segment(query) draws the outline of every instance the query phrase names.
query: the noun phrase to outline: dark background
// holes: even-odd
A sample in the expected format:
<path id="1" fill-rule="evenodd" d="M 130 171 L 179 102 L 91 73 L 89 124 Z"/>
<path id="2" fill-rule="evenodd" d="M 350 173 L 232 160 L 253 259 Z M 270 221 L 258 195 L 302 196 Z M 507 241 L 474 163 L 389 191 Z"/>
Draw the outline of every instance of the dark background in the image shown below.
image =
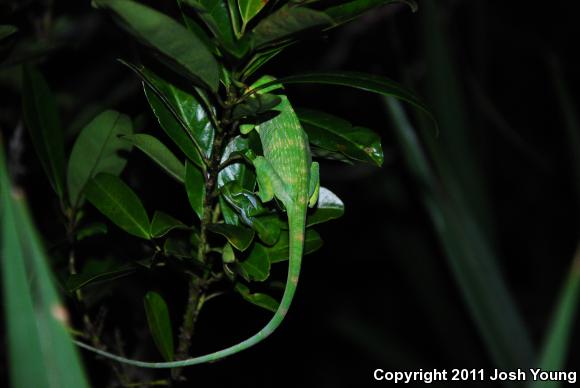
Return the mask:
<path id="1" fill-rule="evenodd" d="M 537 347 L 541 342 L 575 250 L 579 230 L 572 147 L 563 128 L 565 122 L 554 84 L 554 74 L 564 79 L 574 102 L 580 101 L 577 52 L 580 27 L 570 1 L 516 2 L 481 0 L 423 1 L 415 15 L 402 5 L 377 10 L 322 37 L 313 38 L 291 48 L 270 63 L 264 71 L 277 76 L 316 70 L 357 70 L 390 77 L 416 90 L 436 112 L 454 102 L 447 94 L 457 87 L 465 120 L 463 149 L 454 149 L 457 165 L 465 156 L 478 176 L 457 176 L 462 184 L 482 197 L 486 205 L 476 210 L 475 222 L 487 223 L 500 270 Z M 292 309 L 281 328 L 267 342 L 218 363 L 187 368 L 188 386 L 285 387 L 353 387 L 386 385 L 372 380 L 373 369 L 412 370 L 439 368 L 490 368 L 494 366 L 465 305 L 421 200 L 421 189 L 408 171 L 383 101 L 373 95 L 332 87 L 287 87 L 295 106 L 319 108 L 376 130 L 382 136 L 386 162 L 382 168 L 323 162 L 321 169 L 322 184 L 337 193 L 347 206 L 344 217 L 319 228 L 326 246 L 304 260 L 303 275 Z M 110 107 L 142 118 L 147 131 L 157 131 L 137 79 L 114 59 L 133 56 L 132 41 L 106 15 L 91 8 L 87 2 L 56 2 L 54 15 L 68 17 L 61 36 L 63 44 L 41 62 L 41 68 L 59 97 L 59 107 L 71 136 L 91 115 L 90 107 Z M 269 315 L 231 295 L 207 304 L 199 319 L 192 351 L 198 355 L 233 343 L 253 333 L 267 321 Z M 141 303 L 142 294 L 152 286 L 172 295 L 178 312 L 186 291 L 167 273 L 138 275 L 111 289 L 109 319 L 124 327 L 128 344 L 147 336 L 134 331 L 146 329 Z M 55 223 L 57 205 L 24 131 L 21 153 L 11 149 L 13 173 L 26 190 L 40 230 L 50 239 L 62 232 Z M 191 219 L 183 192 L 143 157 L 134 152 L 124 175 L 148 205 L 167 200 L 167 210 Z M 18 68 L 1 69 L 0 124 L 6 143 L 15 138 L 20 119 Z M 449 45 L 452 69 L 433 68 L 427 58 L 426 12 L 435 12 Z M 84 354 L 95 386 L 105 386 L 107 365 Z M 434 91 L 427 86 L 435 71 L 448 71 L 453 84 Z M 573 335 L 568 366 L 578 365 L 577 335 Z M 32 29 L 31 21 L 40 8 L 19 15 L 19 24 Z M 94 250 L 113 239 L 122 246 L 126 237 L 120 234 L 96 241 Z M 150 344 L 144 344 L 143 359 L 158 357 Z M 447 147 L 444 125 L 433 138 Z M 282 280 L 284 267 L 274 273 Z"/>

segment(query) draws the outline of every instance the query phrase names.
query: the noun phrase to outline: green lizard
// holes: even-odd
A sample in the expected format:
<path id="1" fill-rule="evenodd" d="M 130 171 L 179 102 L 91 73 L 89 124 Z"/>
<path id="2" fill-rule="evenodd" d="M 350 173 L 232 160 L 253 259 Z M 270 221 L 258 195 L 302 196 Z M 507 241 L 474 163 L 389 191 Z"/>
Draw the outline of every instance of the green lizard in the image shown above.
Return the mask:
<path id="1" fill-rule="evenodd" d="M 256 172 L 259 190 L 258 195 L 263 202 L 271 201 L 275 196 L 284 206 L 287 214 L 289 227 L 289 266 L 286 285 L 282 299 L 274 316 L 257 334 L 233 346 L 202 356 L 171 362 L 145 362 L 130 359 L 97 349 L 81 342 L 76 342 L 79 346 L 120 362 L 147 368 L 173 368 L 199 364 L 214 361 L 250 348 L 267 337 L 278 328 L 287 313 L 295 294 L 300 272 L 303 250 L 307 207 L 316 204 L 319 188 L 319 163 L 312 162 L 308 139 L 286 96 L 280 95 L 281 101 L 275 109 L 279 112 L 276 116 L 256 126 L 263 147 L 263 156 L 252 157 Z M 253 85 L 253 88 L 273 80 L 269 77 L 263 77 Z M 261 93 L 267 92 L 280 87 L 280 85 L 262 89 Z"/>

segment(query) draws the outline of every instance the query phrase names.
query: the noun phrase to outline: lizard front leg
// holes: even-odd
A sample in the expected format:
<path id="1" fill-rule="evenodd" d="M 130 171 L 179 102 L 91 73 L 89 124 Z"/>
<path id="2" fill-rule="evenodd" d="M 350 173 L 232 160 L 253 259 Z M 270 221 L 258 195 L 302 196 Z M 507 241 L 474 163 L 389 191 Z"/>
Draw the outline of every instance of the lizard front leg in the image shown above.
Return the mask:
<path id="1" fill-rule="evenodd" d="M 253 163 L 255 167 L 259 189 L 258 196 L 263 202 L 267 202 L 271 200 L 275 197 L 279 199 L 287 208 L 292 201 L 288 185 L 282 180 L 269 161 L 264 156 L 259 156 L 254 159 Z"/>

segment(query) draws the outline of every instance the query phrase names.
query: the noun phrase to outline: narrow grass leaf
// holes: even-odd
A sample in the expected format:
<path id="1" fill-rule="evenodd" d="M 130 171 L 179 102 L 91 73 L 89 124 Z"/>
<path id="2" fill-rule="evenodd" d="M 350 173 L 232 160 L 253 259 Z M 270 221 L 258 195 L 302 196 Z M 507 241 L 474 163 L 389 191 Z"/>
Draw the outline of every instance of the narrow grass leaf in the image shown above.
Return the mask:
<path id="1" fill-rule="evenodd" d="M 558 301 L 539 356 L 539 361 L 536 367 L 546 371 L 560 371 L 564 369 L 568 352 L 572 343 L 571 338 L 573 331 L 573 325 L 577 314 L 578 304 L 580 301 L 580 243 L 576 250 L 571 269 L 567 278 L 562 287 Z M 529 384 L 529 388 L 556 388 L 562 385 L 562 381 L 534 381 Z"/>
<path id="2" fill-rule="evenodd" d="M 387 107 L 393 119 L 397 137 L 407 166 L 423 189 L 423 202 L 429 214 L 453 274 L 461 290 L 465 302 L 491 356 L 498 367 L 509 369 L 530 367 L 533 357 L 533 350 L 527 329 L 523 322 L 513 299 L 496 265 L 496 257 L 473 215 L 463 203 L 446 194 L 450 188 L 438 181 L 438 174 L 433 171 L 412 126 L 398 101 L 390 97 L 387 101 Z"/>
<path id="3" fill-rule="evenodd" d="M 2 150 L 3 146 L 0 141 L 0 241 L 1 269 L 3 279 L 4 321 L 6 331 L 7 351 L 11 388 L 43 387 L 52 388 L 69 387 L 88 388 L 87 380 L 77 352 L 67 331 L 67 311 L 59 299 L 52 277 L 45 254 L 26 208 L 22 194 L 12 189 L 8 178 Z"/>

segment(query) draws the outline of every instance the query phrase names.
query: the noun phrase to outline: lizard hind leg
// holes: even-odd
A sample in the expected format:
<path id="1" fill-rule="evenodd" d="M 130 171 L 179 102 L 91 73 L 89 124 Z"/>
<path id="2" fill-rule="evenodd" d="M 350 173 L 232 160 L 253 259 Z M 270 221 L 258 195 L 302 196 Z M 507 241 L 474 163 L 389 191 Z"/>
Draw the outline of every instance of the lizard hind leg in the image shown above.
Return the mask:
<path id="1" fill-rule="evenodd" d="M 314 207 L 318 200 L 320 184 L 319 171 L 319 166 L 318 162 L 312 162 L 311 165 L 309 179 L 309 201 L 308 205 L 310 208 Z"/>

